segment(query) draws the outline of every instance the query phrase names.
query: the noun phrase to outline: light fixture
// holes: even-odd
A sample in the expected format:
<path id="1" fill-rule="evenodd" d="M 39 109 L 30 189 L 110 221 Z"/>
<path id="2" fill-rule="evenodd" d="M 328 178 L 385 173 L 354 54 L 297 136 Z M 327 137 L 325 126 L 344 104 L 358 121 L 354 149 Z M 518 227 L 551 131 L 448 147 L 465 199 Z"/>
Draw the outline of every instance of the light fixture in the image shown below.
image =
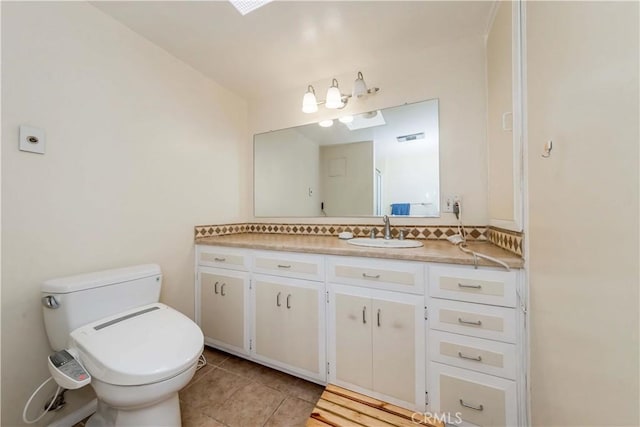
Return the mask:
<path id="1" fill-rule="evenodd" d="M 331 109 L 336 109 L 344 107 L 345 103 L 342 102 L 342 95 L 340 92 L 337 79 L 333 78 L 331 87 L 327 91 L 325 107 Z"/>
<path id="2" fill-rule="evenodd" d="M 368 94 L 368 90 L 362 74 L 363 73 L 359 72 L 358 71 L 357 78 L 354 82 L 354 84 L 352 92 L 352 96 L 358 98 L 364 97 Z"/>
<path id="3" fill-rule="evenodd" d="M 323 120 L 318 123 L 320 127 L 322 127 L 327 128 L 332 126 L 333 124 L 333 120 Z"/>
<path id="4" fill-rule="evenodd" d="M 313 113 L 318 111 L 318 104 L 316 99 L 315 92 L 314 88 L 309 84 L 308 89 L 303 98 L 302 109 L 303 113 Z"/>
<path id="5" fill-rule="evenodd" d="M 338 118 L 338 120 L 342 123 L 351 123 L 354 119 L 355 118 L 351 115 L 346 115 Z"/>
<path id="6" fill-rule="evenodd" d="M 317 101 L 313 86 L 309 85 L 303 99 L 302 111 L 305 113 L 313 113 L 318 111 L 317 105 L 324 104 L 327 109 L 343 109 L 346 105 L 351 97 L 362 98 L 370 94 L 376 94 L 380 89 L 376 87 L 368 89 L 364 80 L 362 73 L 358 71 L 357 78 L 354 82 L 354 86 L 351 94 L 341 94 L 337 79 L 333 78 L 331 85 L 328 90 L 325 100 Z"/>

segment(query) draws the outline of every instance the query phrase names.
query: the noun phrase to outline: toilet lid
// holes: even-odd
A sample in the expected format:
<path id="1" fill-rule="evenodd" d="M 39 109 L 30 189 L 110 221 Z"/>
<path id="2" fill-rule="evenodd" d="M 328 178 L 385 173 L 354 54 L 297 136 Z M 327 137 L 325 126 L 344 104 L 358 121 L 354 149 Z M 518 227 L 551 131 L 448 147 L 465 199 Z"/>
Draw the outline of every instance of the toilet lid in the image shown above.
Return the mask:
<path id="1" fill-rule="evenodd" d="M 101 381 L 115 385 L 139 385 L 148 384 L 168 379 L 182 372 L 195 363 L 202 351 L 204 342 L 203 334 L 198 326 L 187 317 L 175 310 L 161 303 L 154 303 L 108 317 L 76 329 L 71 333 L 72 345 L 78 352 L 82 363 L 92 376 Z"/>

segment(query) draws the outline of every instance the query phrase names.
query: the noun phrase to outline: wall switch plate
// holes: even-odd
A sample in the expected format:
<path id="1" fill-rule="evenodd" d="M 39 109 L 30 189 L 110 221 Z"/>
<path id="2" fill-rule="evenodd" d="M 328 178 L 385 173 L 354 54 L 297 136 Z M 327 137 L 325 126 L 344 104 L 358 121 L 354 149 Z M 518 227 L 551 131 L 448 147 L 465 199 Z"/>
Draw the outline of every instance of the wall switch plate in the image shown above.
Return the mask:
<path id="1" fill-rule="evenodd" d="M 445 197 L 445 202 L 442 211 L 445 213 L 453 213 L 453 207 L 455 203 L 455 202 L 459 202 L 461 199 L 459 195 L 453 195 Z"/>
<path id="2" fill-rule="evenodd" d="M 21 125 L 19 135 L 19 150 L 41 154 L 45 154 L 45 133 L 43 129 L 41 129 L 25 125 Z"/>

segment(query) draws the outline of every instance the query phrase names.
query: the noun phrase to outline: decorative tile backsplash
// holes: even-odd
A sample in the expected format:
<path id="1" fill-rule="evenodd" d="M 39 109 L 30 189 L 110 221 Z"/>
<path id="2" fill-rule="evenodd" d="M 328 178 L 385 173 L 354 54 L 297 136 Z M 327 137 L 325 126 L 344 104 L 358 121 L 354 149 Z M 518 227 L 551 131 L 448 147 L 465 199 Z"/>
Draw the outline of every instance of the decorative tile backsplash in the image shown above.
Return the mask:
<path id="1" fill-rule="evenodd" d="M 524 237 L 522 233 L 503 229 L 495 227 L 489 227 L 487 235 L 489 241 L 498 246 L 511 252 L 521 256 L 524 254 L 523 243 Z"/>
<path id="2" fill-rule="evenodd" d="M 340 232 L 351 232 L 356 237 L 368 237 L 373 228 L 377 237 L 383 237 L 383 227 L 378 224 L 300 224 L 249 223 L 240 224 L 208 225 L 195 227 L 195 238 L 218 236 L 231 234 L 246 233 L 284 234 L 299 235 L 337 236 Z M 398 237 L 400 229 L 406 229 L 408 238 L 421 239 L 430 239 L 439 240 L 458 233 L 457 226 L 423 226 L 408 225 L 404 226 L 391 226 L 392 237 Z M 488 240 L 487 234 L 488 228 L 484 226 L 465 226 L 468 240 Z"/>
<path id="3" fill-rule="evenodd" d="M 291 224 L 265 223 L 236 223 L 234 224 L 204 225 L 195 227 L 195 239 L 243 233 L 282 234 L 299 235 L 336 236 L 342 232 L 351 232 L 356 237 L 368 237 L 373 228 L 377 237 L 383 237 L 383 227 L 378 224 Z M 468 240 L 481 241 L 489 241 L 500 247 L 518 255 L 523 256 L 523 234 L 494 227 L 478 226 L 464 226 Z M 457 226 L 449 226 L 429 225 L 425 226 L 408 225 L 404 226 L 391 226 L 392 237 L 398 237 L 400 229 L 406 229 L 408 238 L 434 240 L 443 240 L 452 235 L 458 233 Z"/>

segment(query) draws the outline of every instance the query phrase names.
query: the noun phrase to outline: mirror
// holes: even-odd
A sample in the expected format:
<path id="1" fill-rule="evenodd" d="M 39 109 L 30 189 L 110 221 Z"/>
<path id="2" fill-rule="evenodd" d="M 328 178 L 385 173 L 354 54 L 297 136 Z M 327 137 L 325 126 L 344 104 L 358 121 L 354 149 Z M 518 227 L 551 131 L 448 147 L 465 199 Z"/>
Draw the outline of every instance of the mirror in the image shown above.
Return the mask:
<path id="1" fill-rule="evenodd" d="M 389 215 L 407 217 L 438 217 L 440 213 L 439 158 L 439 134 L 438 99 L 425 101 L 363 113 L 352 117 L 348 123 L 349 116 L 334 119 L 331 127 L 322 127 L 315 123 L 254 135 L 254 204 L 256 217 L 356 216 L 360 217 Z"/>

